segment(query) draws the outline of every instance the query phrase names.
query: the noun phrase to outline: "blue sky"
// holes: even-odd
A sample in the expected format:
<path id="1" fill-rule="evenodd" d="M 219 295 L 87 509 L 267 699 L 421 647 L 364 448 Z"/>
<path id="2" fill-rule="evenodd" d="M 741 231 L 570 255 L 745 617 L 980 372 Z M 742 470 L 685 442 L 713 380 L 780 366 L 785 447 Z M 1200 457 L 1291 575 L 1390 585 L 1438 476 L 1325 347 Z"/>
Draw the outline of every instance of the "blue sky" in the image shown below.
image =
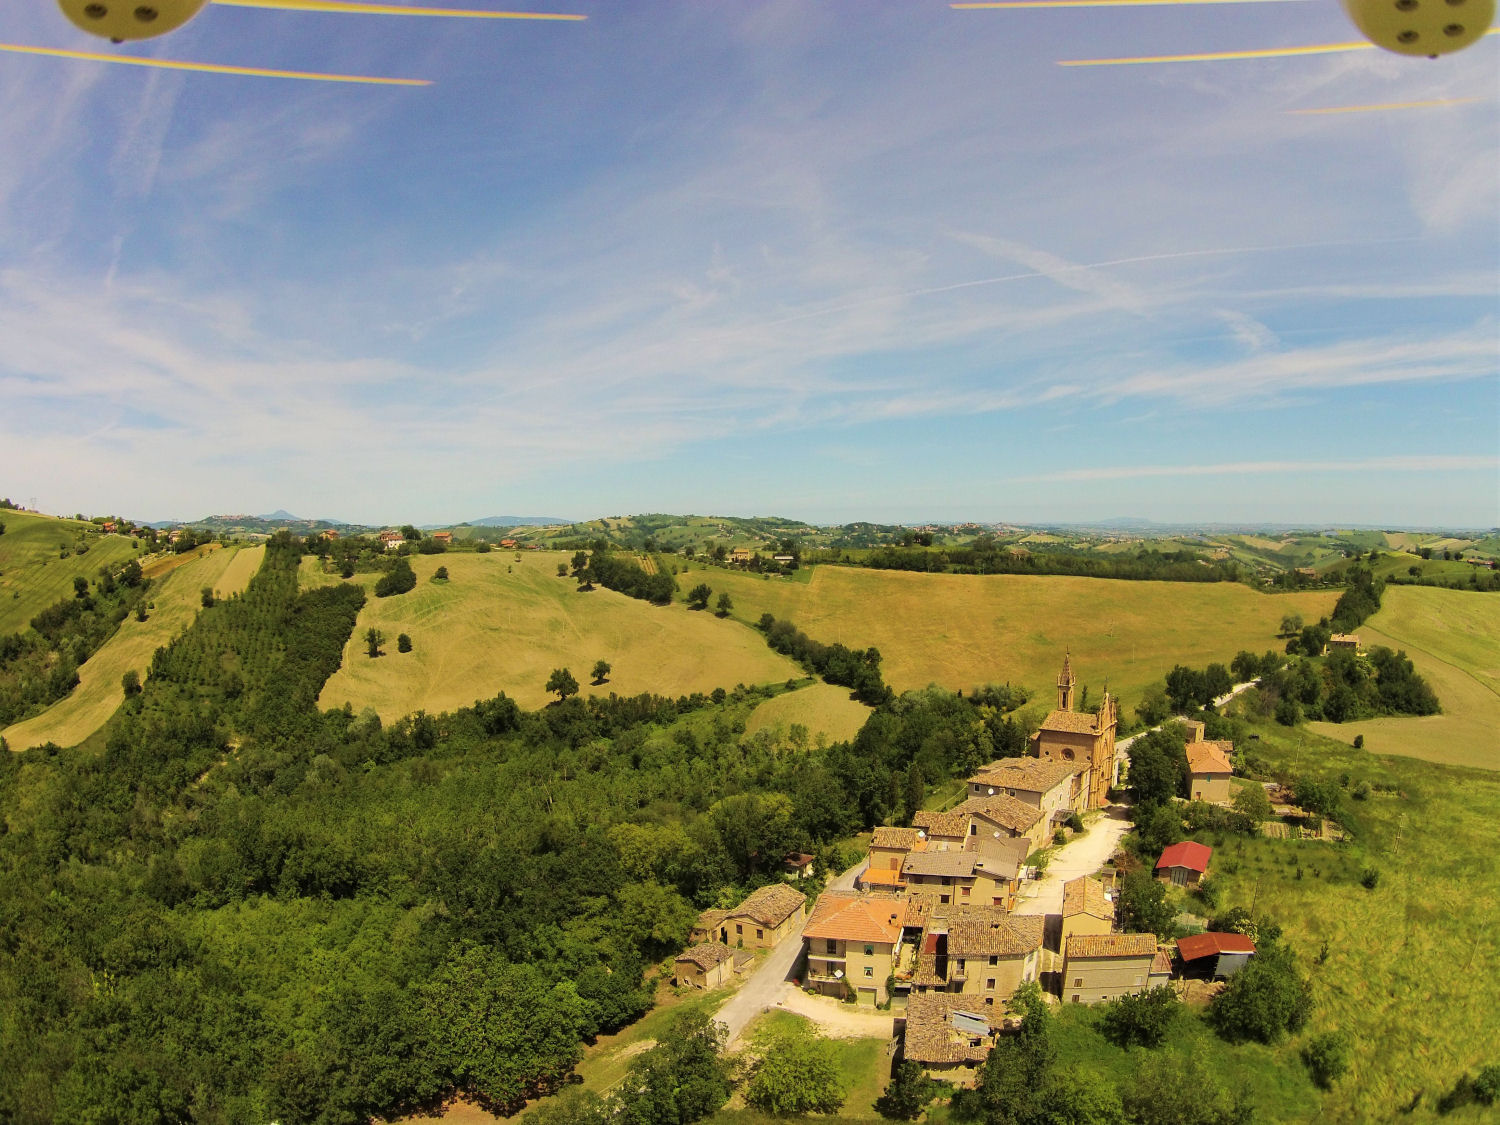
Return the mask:
<path id="1" fill-rule="evenodd" d="M 1500 523 L 1500 110 L 1495 79 L 1500 36 L 1437 62 L 1366 51 L 1288 59 L 1072 69 L 1058 60 L 1345 42 L 1356 36 L 1332 0 L 1116 10 L 956 11 L 932 1 L 790 0 L 717 4 L 582 0 L 545 8 L 588 15 L 576 24 L 306 14 L 215 6 L 167 39 L 117 49 L 73 30 L 47 3 L 3 5 L 0 42 L 253 66 L 427 78 L 418 90 L 225 77 L 0 53 L 0 492 L 52 509 L 163 518 L 287 508 L 302 515 L 432 523 L 520 511 L 580 517 L 642 511 L 780 514 L 815 521 L 1148 519 L 1490 526 Z M 1296 110 L 1435 100 L 1441 107 L 1315 115 Z"/>

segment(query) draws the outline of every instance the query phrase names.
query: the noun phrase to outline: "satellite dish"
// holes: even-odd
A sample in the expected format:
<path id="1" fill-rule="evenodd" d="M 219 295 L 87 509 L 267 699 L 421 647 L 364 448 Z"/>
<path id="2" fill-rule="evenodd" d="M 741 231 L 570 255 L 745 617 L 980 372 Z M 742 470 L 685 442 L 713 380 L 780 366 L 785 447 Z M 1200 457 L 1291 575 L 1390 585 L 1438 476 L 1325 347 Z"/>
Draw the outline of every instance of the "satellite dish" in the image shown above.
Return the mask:
<path id="1" fill-rule="evenodd" d="M 922 839 L 926 838 L 924 830 L 917 830 L 917 838 Z"/>
<path id="2" fill-rule="evenodd" d="M 842 979 L 844 975 L 844 971 L 841 969 L 835 969 L 834 974 L 835 979 Z"/>
<path id="3" fill-rule="evenodd" d="M 995 794 L 995 790 L 992 786 L 987 789 L 987 795 L 993 796 Z"/>

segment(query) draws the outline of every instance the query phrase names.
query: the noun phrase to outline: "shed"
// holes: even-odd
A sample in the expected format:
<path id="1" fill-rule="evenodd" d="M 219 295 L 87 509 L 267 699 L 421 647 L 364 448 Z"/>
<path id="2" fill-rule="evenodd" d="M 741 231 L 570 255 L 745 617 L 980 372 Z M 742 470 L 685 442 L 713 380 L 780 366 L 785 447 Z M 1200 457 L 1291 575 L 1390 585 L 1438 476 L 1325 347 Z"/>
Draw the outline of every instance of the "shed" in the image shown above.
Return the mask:
<path id="1" fill-rule="evenodd" d="M 1246 935 L 1229 932 L 1208 932 L 1184 937 L 1177 940 L 1178 955 L 1187 973 L 1197 976 L 1207 976 L 1214 979 L 1227 978 L 1238 972 L 1256 952 L 1254 942 Z"/>

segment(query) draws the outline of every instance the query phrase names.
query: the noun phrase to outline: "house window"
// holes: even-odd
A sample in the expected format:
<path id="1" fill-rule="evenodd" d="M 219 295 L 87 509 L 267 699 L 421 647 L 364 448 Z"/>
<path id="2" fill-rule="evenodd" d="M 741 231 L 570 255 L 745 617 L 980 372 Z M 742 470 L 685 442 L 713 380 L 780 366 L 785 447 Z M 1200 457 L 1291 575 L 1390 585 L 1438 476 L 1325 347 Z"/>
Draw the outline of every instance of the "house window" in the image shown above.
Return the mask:
<path id="1" fill-rule="evenodd" d="M 996 978 L 988 978 L 986 984 L 987 991 L 994 991 L 996 986 Z"/>
<path id="2" fill-rule="evenodd" d="M 868 957 L 873 955 L 873 945 L 867 943 L 864 947 L 864 955 Z"/>
<path id="3" fill-rule="evenodd" d="M 986 997 L 984 1001 L 985 1005 L 989 1006 L 993 1006 L 994 1001 L 994 997 Z"/>
<path id="4" fill-rule="evenodd" d="M 838 950 L 837 940 L 832 939 L 827 939 L 825 952 L 830 955 L 836 955 Z"/>
<path id="5" fill-rule="evenodd" d="M 763 930 L 760 928 L 756 928 L 756 936 L 758 939 L 764 937 Z"/>
<path id="6" fill-rule="evenodd" d="M 1074 988 L 1082 988 L 1082 978 L 1075 978 Z"/>
<path id="7" fill-rule="evenodd" d="M 941 877 L 941 885 L 945 886 L 949 886 L 951 881 L 949 877 Z"/>
<path id="8" fill-rule="evenodd" d="M 995 896 L 992 901 L 992 906 L 999 907 L 1003 906 L 1003 901 L 1001 897 Z"/>
<path id="9" fill-rule="evenodd" d="M 736 935 L 743 935 L 743 924 L 736 924 Z"/>
<path id="10" fill-rule="evenodd" d="M 940 896 L 940 904 L 948 904 L 950 901 L 950 895 L 944 894 Z"/>
<path id="11" fill-rule="evenodd" d="M 864 968 L 864 976 L 868 978 L 869 977 L 873 977 L 874 973 L 873 967 L 868 966 Z"/>
<path id="12" fill-rule="evenodd" d="M 1080 1003 L 1080 995 L 1076 993 L 1072 995 L 1071 1002 L 1073 1003 Z"/>
<path id="13" fill-rule="evenodd" d="M 976 835 L 978 830 L 977 823 L 971 822 L 969 829 L 969 835 Z"/>
<path id="14" fill-rule="evenodd" d="M 970 896 L 971 892 L 971 888 L 967 887 L 962 887 L 960 892 L 962 897 L 966 898 Z"/>

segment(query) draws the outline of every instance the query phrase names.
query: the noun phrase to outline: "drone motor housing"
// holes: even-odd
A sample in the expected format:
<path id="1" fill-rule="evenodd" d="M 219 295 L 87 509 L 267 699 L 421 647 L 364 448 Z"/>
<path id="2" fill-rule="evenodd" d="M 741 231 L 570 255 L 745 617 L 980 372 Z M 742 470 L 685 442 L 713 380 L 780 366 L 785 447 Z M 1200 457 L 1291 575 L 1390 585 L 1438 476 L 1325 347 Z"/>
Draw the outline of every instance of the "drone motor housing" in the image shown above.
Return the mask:
<path id="1" fill-rule="evenodd" d="M 209 0 L 58 0 L 59 6 L 70 21 L 84 31 L 118 42 L 147 39 L 165 34 L 182 26 L 199 13 Z"/>
<path id="2" fill-rule="evenodd" d="M 1470 45 L 1483 36 L 1494 19 L 1497 0 L 1343 0 L 1345 10 L 1358 29 L 1377 46 L 1403 55 L 1435 57 L 1453 52 Z"/>

